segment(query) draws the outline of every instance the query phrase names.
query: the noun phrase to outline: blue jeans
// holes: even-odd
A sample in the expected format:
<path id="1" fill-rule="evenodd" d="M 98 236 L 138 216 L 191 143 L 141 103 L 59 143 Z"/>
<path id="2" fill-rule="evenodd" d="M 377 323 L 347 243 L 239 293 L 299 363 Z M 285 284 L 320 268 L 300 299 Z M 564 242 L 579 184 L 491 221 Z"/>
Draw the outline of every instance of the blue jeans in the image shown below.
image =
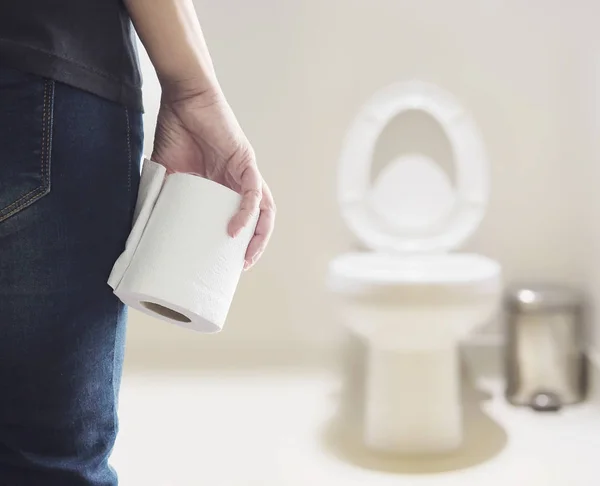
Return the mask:
<path id="1" fill-rule="evenodd" d="M 139 167 L 143 142 L 141 114 L 64 84 L 0 67 L 0 486 L 115 486 L 118 479 L 107 463 L 117 434 L 117 401 L 123 361 L 126 311 L 106 283 L 112 266 L 122 250 L 130 230 L 139 181 Z"/>

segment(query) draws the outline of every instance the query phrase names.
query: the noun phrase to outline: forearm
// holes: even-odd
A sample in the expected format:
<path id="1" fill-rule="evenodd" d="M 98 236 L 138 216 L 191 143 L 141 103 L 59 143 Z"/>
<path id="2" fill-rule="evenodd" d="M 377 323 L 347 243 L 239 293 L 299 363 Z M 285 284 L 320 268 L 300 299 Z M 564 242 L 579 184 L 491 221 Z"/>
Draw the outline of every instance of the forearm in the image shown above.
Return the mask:
<path id="1" fill-rule="evenodd" d="M 218 89 L 218 84 L 212 62 L 192 0 L 124 0 L 138 34 L 155 68 L 163 89 L 170 89 L 184 94 Z"/>

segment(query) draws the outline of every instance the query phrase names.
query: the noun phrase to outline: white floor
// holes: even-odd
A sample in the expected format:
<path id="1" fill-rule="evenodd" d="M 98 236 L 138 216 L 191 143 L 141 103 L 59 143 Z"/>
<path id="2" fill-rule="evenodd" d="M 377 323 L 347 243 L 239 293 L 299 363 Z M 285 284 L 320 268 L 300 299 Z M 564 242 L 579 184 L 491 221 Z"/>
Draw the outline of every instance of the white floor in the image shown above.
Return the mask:
<path id="1" fill-rule="evenodd" d="M 487 379 L 478 384 L 480 396 L 470 406 L 465 449 L 451 458 L 400 460 L 371 455 L 360 446 L 358 427 L 339 418 L 340 383 L 333 375 L 311 373 L 256 372 L 129 374 L 124 379 L 121 403 L 121 434 L 112 462 L 119 472 L 122 486 L 384 486 L 471 486 L 594 486 L 600 478 L 600 409 L 590 404 L 569 409 L 557 415 L 542 415 L 508 406 L 502 398 L 500 382 Z"/>

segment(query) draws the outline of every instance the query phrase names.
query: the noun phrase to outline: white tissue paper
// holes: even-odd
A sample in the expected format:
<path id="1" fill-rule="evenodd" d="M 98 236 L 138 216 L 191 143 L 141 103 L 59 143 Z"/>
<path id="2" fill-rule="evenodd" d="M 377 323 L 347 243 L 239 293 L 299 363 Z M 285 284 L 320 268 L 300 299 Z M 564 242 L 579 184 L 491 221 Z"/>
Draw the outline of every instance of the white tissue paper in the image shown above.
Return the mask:
<path id="1" fill-rule="evenodd" d="M 195 175 L 178 173 L 167 176 L 164 166 L 146 159 L 143 168 L 133 227 L 124 251 L 115 264 L 108 281 L 114 292 L 125 304 L 153 317 L 204 333 L 220 332 L 224 324 L 243 269 L 245 253 L 255 230 L 258 213 L 235 239 L 227 234 L 228 223 L 240 207 L 241 195 L 219 184 Z"/>

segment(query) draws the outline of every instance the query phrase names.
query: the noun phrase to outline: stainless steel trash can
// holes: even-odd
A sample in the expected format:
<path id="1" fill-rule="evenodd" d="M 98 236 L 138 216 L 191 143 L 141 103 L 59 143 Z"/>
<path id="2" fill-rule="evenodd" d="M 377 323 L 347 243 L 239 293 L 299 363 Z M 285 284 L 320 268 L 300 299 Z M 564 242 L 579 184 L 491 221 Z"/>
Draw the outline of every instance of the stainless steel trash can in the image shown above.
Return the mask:
<path id="1" fill-rule="evenodd" d="M 507 293 L 505 301 L 506 324 L 505 364 L 507 385 L 506 390 L 506 399 L 514 405 L 527 406 L 540 411 L 556 411 L 563 406 L 577 403 L 585 399 L 587 388 L 587 360 L 585 352 L 585 324 L 584 299 L 582 293 L 572 288 L 554 285 L 531 285 L 512 288 Z"/>

